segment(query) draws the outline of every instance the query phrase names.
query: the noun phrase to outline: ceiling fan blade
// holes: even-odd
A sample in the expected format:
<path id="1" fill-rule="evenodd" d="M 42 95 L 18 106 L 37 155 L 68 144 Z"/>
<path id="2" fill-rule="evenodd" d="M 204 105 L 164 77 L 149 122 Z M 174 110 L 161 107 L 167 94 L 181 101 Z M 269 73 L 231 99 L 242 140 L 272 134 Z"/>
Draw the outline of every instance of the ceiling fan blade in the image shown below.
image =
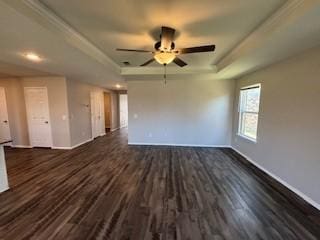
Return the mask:
<path id="1" fill-rule="evenodd" d="M 187 63 L 186 63 L 182 60 L 180 58 L 176 57 L 173 61 L 174 63 L 181 67 L 183 67 L 187 65 Z"/>
<path id="2" fill-rule="evenodd" d="M 141 66 L 145 66 L 153 62 L 154 61 L 156 60 L 153 58 L 148 61 L 140 65 Z"/>
<path id="3" fill-rule="evenodd" d="M 164 51 L 165 50 L 171 50 L 173 40 L 174 40 L 175 29 L 168 27 L 163 26 L 161 29 L 161 44 L 160 49 Z"/>
<path id="4" fill-rule="evenodd" d="M 215 45 L 209 45 L 205 46 L 201 46 L 188 48 L 183 48 L 178 50 L 178 53 L 181 54 L 197 53 L 200 52 L 213 52 L 215 49 Z"/>
<path id="5" fill-rule="evenodd" d="M 123 51 L 136 52 L 141 52 L 152 53 L 152 51 L 146 50 L 142 50 L 130 49 L 126 49 L 118 48 L 115 50 L 119 51 Z"/>

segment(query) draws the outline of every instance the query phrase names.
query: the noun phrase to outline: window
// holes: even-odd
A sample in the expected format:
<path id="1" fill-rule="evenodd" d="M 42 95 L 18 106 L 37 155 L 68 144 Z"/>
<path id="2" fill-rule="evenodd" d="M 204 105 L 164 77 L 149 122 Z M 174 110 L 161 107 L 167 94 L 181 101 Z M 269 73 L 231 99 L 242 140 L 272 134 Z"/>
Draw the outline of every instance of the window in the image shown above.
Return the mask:
<path id="1" fill-rule="evenodd" d="M 250 140 L 256 141 L 257 137 L 258 118 L 259 112 L 260 93 L 261 85 L 259 84 L 260 85 L 256 85 L 243 88 L 240 90 L 239 109 L 239 125 L 238 134 Z"/>

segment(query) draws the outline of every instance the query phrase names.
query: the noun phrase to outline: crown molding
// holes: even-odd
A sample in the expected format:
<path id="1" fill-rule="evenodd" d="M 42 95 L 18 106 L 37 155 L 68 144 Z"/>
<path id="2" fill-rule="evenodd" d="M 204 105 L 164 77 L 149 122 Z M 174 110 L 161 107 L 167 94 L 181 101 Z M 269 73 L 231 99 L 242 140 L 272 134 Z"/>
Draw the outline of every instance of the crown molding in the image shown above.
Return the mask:
<path id="1" fill-rule="evenodd" d="M 272 33 L 278 31 L 287 25 L 292 19 L 292 14 L 301 15 L 298 13 L 304 9 L 303 4 L 310 4 L 308 0 L 288 0 L 284 4 L 269 17 L 258 26 L 245 38 L 240 42 L 229 52 L 219 60 L 216 64 L 219 72 L 231 64 L 245 54 L 257 48 L 266 39 L 271 37 Z"/>
<path id="2" fill-rule="evenodd" d="M 49 8 L 38 0 L 3 0 L 6 4 L 10 6 L 23 15 L 35 21 L 50 31 L 62 38 L 74 47 L 81 51 L 88 56 L 94 59 L 105 66 L 110 68 L 119 74 L 121 70 L 120 66 L 117 64 L 110 58 L 101 50 L 72 27 L 67 23 L 59 17 Z"/>

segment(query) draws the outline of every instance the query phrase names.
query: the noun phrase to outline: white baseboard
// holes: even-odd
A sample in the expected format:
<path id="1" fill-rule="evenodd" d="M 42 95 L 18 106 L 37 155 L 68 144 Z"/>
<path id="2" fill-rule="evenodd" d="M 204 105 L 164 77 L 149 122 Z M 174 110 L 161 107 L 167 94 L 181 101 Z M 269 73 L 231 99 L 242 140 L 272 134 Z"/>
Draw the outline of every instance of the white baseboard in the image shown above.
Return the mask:
<path id="1" fill-rule="evenodd" d="M 120 128 L 119 127 L 117 128 L 112 129 L 109 131 L 113 132 L 119 130 Z"/>
<path id="2" fill-rule="evenodd" d="M 13 145 L 10 147 L 15 148 L 34 148 L 32 146 L 28 145 Z"/>
<path id="3" fill-rule="evenodd" d="M 299 196 L 307 202 L 319 210 L 320 210 L 320 204 L 318 203 L 296 188 L 292 186 L 282 179 L 269 171 L 254 161 L 249 157 L 244 154 L 235 148 L 231 146 L 232 149 L 242 156 L 248 161 L 267 174 L 286 187 Z"/>
<path id="4" fill-rule="evenodd" d="M 61 150 L 71 150 L 76 148 L 91 141 L 93 141 L 93 138 L 89 138 L 91 139 L 86 140 L 71 147 L 59 147 L 53 146 L 52 149 Z"/>
<path id="5" fill-rule="evenodd" d="M 89 139 L 88 139 L 84 141 L 73 146 L 72 145 L 72 149 L 76 148 L 82 145 L 92 141 L 95 139 L 91 138 Z"/>
<path id="6" fill-rule="evenodd" d="M 231 148 L 231 146 L 229 145 L 212 145 L 194 144 L 184 144 L 166 143 L 153 143 L 135 142 L 128 142 L 128 145 L 138 145 L 149 146 L 169 146 L 186 147 L 202 147 L 219 148 Z"/>
<path id="7" fill-rule="evenodd" d="M 51 147 L 51 149 L 58 150 L 70 150 L 74 148 L 70 147 L 58 147 L 55 146 Z"/>

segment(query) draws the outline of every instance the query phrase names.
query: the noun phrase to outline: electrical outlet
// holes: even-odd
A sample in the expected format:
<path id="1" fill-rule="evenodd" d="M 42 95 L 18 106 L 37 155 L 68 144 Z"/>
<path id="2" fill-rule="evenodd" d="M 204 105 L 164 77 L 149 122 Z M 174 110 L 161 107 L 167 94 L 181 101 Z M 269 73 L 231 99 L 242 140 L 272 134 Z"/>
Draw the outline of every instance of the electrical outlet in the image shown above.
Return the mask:
<path id="1" fill-rule="evenodd" d="M 168 135 L 168 133 L 166 129 L 164 129 L 164 136 L 167 137 Z"/>

